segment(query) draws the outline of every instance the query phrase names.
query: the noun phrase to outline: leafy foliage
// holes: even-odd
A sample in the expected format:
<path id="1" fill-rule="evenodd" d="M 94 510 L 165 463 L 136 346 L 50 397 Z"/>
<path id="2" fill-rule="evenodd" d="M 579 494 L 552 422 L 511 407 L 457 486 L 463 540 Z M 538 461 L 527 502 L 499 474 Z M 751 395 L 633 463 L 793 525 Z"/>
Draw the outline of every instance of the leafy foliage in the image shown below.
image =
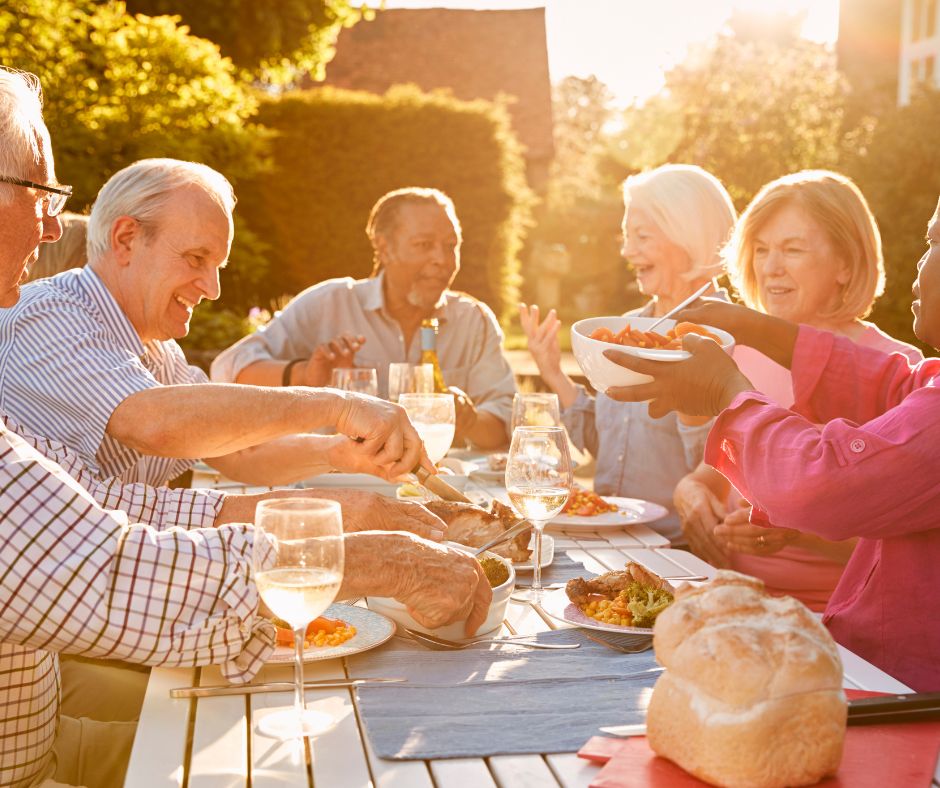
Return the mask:
<path id="1" fill-rule="evenodd" d="M 881 229 L 887 277 L 886 294 L 877 302 L 872 317 L 885 330 L 897 337 L 916 343 L 912 330 L 911 287 L 916 275 L 916 264 L 926 249 L 924 241 L 928 221 L 933 214 L 940 191 L 940 148 L 936 140 L 936 131 L 940 124 L 940 91 L 924 90 L 907 107 L 894 108 L 881 116 L 869 144 L 846 162 L 846 171 L 854 177 L 868 199 Z"/>
<path id="2" fill-rule="evenodd" d="M 842 147 L 842 123 L 846 86 L 837 70 L 834 53 L 822 45 L 798 39 L 785 44 L 726 35 L 720 37 L 716 45 L 670 71 L 666 78 L 666 94 L 649 106 L 629 112 L 626 125 L 631 137 L 640 129 L 661 128 L 675 140 L 666 159 L 699 164 L 722 179 L 740 209 L 764 183 L 787 173 L 810 167 L 832 168 L 837 165 Z M 628 163 L 649 164 L 650 138 L 638 135 L 641 141 L 636 159 L 628 142 L 618 148 Z"/>
<path id="3" fill-rule="evenodd" d="M 364 230 L 371 206 L 385 192 L 408 185 L 439 187 L 453 198 L 463 229 L 462 268 L 455 285 L 488 303 L 498 314 L 515 301 L 518 290 L 518 254 L 532 199 L 525 182 L 522 156 L 503 109 L 485 101 L 463 102 L 444 94 L 423 94 L 414 87 L 400 86 L 383 96 L 325 88 L 294 93 L 263 102 L 258 118 L 276 137 L 273 170 L 260 175 L 243 189 L 241 207 L 250 225 L 263 235 L 277 255 L 278 280 L 264 295 L 270 297 L 297 291 L 340 272 L 361 278 L 372 270 L 372 251 Z"/>
<path id="4" fill-rule="evenodd" d="M 108 176 L 140 158 L 163 156 L 203 162 L 223 172 L 235 184 L 265 167 L 265 130 L 251 122 L 258 105 L 253 92 L 240 82 L 232 65 L 212 43 L 192 36 L 168 17 L 128 16 L 120 2 L 97 3 L 89 0 L 0 0 L 0 62 L 36 73 L 43 83 L 46 120 L 52 137 L 58 178 L 75 186 L 69 207 L 76 211 L 88 208 Z M 225 296 L 246 299 L 253 286 L 265 276 L 267 247 L 236 215 L 236 234 L 231 265 L 222 276 Z"/>
<path id="5" fill-rule="evenodd" d="M 372 12 L 367 8 L 352 8 L 348 0 L 200 0 L 194 3 L 183 0 L 127 0 L 128 12 L 151 15 L 178 14 L 194 35 L 209 39 L 219 46 L 223 55 L 230 57 L 236 65 L 267 81 L 284 82 L 299 74 L 309 72 L 317 79 L 322 79 L 325 65 L 333 56 L 336 39 L 341 28 L 350 26 L 363 17 L 369 18 Z"/>

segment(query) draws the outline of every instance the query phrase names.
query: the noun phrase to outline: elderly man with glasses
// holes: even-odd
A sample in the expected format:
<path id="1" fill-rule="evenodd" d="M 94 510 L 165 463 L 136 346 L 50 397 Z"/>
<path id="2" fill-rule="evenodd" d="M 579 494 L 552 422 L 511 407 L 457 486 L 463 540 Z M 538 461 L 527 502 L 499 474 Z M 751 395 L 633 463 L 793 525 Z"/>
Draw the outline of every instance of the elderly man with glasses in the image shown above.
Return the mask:
<path id="1" fill-rule="evenodd" d="M 217 662 L 232 681 L 246 681 L 253 676 L 273 649 L 274 625 L 258 615 L 258 596 L 252 572 L 253 528 L 246 525 L 260 496 L 228 496 L 214 491 L 174 490 L 97 479 L 75 453 L 58 442 L 30 433 L 0 410 L 0 659 L 0 785 L 17 787 L 62 785 L 121 786 L 135 725 L 73 718 L 59 715 L 59 653 L 113 658 L 153 665 L 194 665 Z M 38 79 L 0 67 L 0 312 L 6 313 L 19 299 L 19 282 L 41 243 L 54 242 L 62 231 L 52 211 L 62 211 L 62 201 L 50 196 L 67 190 L 55 182 L 51 144 L 42 116 Z M 382 595 L 400 598 L 433 626 L 467 617 L 467 630 L 475 629 L 485 617 L 491 593 L 479 567 L 471 558 L 409 534 L 370 532 L 346 536 L 347 570 L 340 596 Z M 420 560 L 422 572 L 402 573 L 397 567 Z M 112 687 L 99 687 L 99 700 L 106 701 Z"/>

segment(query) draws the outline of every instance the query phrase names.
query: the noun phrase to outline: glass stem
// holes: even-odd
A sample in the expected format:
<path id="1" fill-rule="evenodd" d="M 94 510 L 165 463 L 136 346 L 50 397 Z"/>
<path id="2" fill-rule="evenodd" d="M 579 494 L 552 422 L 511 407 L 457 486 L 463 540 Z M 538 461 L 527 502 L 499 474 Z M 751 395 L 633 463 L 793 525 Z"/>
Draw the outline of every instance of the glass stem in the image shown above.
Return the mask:
<path id="1" fill-rule="evenodd" d="M 535 546 L 533 554 L 533 578 L 532 591 L 537 596 L 542 589 L 541 578 L 542 533 L 545 523 L 541 522 L 531 521 L 535 532 Z"/>
<path id="2" fill-rule="evenodd" d="M 294 630 L 295 646 L 295 707 L 302 726 L 303 716 L 305 711 L 304 692 L 303 661 L 303 654 L 306 629 L 306 624 L 300 628 Z"/>

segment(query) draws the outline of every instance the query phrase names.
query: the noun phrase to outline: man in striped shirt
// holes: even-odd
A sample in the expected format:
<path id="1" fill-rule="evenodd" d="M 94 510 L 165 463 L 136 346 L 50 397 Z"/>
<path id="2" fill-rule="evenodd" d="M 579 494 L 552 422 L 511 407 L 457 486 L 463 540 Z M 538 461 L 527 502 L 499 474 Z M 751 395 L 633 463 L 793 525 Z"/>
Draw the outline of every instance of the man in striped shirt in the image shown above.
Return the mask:
<path id="1" fill-rule="evenodd" d="M 0 411 L 0 709 L 0 784 L 20 788 L 65 782 L 120 786 L 132 727 L 58 717 L 58 653 L 62 652 L 155 665 L 221 664 L 224 675 L 236 682 L 250 679 L 271 651 L 274 640 L 273 624 L 257 615 L 258 598 L 252 575 L 253 528 L 245 524 L 258 500 L 253 496 L 226 496 L 214 491 L 155 489 L 144 485 L 98 480 L 77 455 L 58 442 L 32 435 Z M 42 119 L 38 79 L 0 68 L 0 312 L 13 306 L 19 298 L 19 284 L 40 243 L 56 241 L 62 231 L 56 218 L 70 189 L 56 182 L 49 136 Z M 440 624 L 466 617 L 469 629 L 481 624 L 491 595 L 477 562 L 410 535 L 367 533 L 347 536 L 347 574 L 340 593 L 343 597 L 369 593 L 400 598 Z M 421 578 L 398 569 L 421 554 Z"/>
<path id="2" fill-rule="evenodd" d="M 72 449 L 102 478 L 117 477 L 127 481 L 163 485 L 202 458 L 231 478 L 251 484 L 287 484 L 333 468 L 392 477 L 413 469 L 421 456 L 421 442 L 399 405 L 331 389 L 287 388 L 275 391 L 255 387 L 209 384 L 204 372 L 188 364 L 176 340 L 186 335 L 193 309 L 201 300 L 219 297 L 219 269 L 226 264 L 232 240 L 235 196 L 226 178 L 204 165 L 168 159 L 151 159 L 138 162 L 115 174 L 100 191 L 88 223 L 88 266 L 26 285 L 19 302 L 0 314 L 0 406 L 33 432 L 57 439 Z M 322 427 L 335 428 L 338 436 L 308 434 Z"/>

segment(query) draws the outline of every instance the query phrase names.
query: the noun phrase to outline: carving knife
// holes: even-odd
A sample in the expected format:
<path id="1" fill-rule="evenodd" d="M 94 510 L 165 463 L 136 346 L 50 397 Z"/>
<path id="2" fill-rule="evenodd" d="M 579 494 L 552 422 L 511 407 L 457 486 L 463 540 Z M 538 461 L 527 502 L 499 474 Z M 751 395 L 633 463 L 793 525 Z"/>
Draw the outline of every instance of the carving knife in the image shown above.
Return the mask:
<path id="1" fill-rule="evenodd" d="M 440 474 L 432 474 L 422 466 L 417 466 L 413 472 L 417 477 L 419 482 L 430 491 L 441 498 L 446 501 L 465 503 L 472 504 L 473 502 L 462 493 L 444 480 Z"/>
<path id="2" fill-rule="evenodd" d="M 171 689 L 169 693 L 171 698 L 196 698 L 254 694 L 276 692 L 292 692 L 294 688 L 293 682 L 275 682 L 271 683 L 236 685 L 218 685 L 194 687 L 186 687 Z M 358 687 L 368 684 L 407 682 L 406 678 L 365 678 L 363 679 L 330 679 L 305 682 L 304 690 Z"/>

